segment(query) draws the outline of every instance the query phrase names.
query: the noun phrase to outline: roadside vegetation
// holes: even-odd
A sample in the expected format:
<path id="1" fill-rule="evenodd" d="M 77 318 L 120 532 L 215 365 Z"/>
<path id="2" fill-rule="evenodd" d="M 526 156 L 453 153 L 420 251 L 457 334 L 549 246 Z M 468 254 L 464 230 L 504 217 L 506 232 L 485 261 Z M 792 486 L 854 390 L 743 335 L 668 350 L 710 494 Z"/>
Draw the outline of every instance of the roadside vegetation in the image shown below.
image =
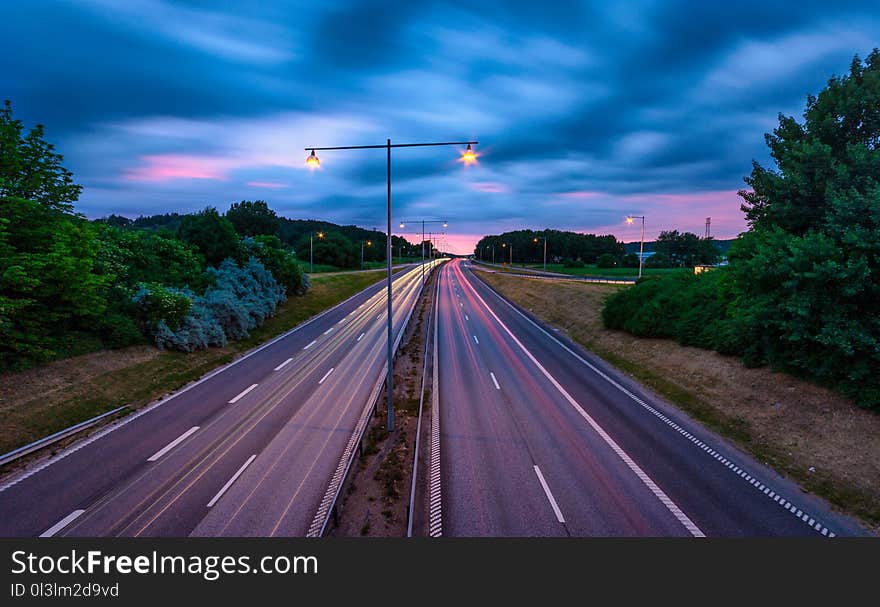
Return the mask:
<path id="1" fill-rule="evenodd" d="M 110 351 L 101 351 L 47 363 L 37 368 L 0 374 L 0 454 L 124 404 L 136 409 L 174 391 L 265 341 L 284 332 L 384 278 L 385 272 L 374 271 L 342 275 L 315 277 L 307 294 L 280 304 L 273 316 L 242 340 L 229 342 L 224 346 L 188 353 L 161 350 L 149 345 L 132 346 Z"/>
<path id="2" fill-rule="evenodd" d="M 749 228 L 730 248 L 729 266 L 699 275 L 651 278 L 608 299 L 603 313 L 604 325 L 640 336 L 671 338 L 683 343 L 738 356 L 749 366 L 769 365 L 829 386 L 865 407 L 880 410 L 880 258 L 880 51 L 876 50 L 864 61 L 854 58 L 848 75 L 832 78 L 818 97 L 809 97 L 802 122 L 783 115 L 767 141 L 776 168 L 766 168 L 756 163 L 746 182 L 750 189 L 740 192 Z"/>

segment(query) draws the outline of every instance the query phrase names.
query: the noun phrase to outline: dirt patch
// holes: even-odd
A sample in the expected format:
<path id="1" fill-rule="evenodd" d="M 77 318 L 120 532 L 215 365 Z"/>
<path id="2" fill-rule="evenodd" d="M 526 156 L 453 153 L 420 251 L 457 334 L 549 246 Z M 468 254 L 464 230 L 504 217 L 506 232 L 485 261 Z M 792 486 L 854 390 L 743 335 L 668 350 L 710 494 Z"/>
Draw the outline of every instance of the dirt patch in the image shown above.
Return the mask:
<path id="1" fill-rule="evenodd" d="M 429 314 L 433 304 L 435 272 L 427 282 L 399 347 L 394 363 L 394 393 L 395 429 L 390 435 L 387 431 L 387 399 L 383 395 L 365 436 L 362 450 L 337 504 L 337 517 L 328 530 L 329 536 L 406 537 L 414 450 Z M 427 434 L 425 411 L 429 410 L 429 398 L 426 393 L 421 430 L 420 458 L 422 464 L 427 452 L 425 438 Z M 430 381 L 425 387 L 427 392 L 430 388 Z"/>
<path id="2" fill-rule="evenodd" d="M 628 287 L 540 281 L 481 272 L 480 276 L 502 294 L 677 405 L 708 426 L 730 438 L 759 459 L 799 483 L 804 489 L 822 496 L 842 510 L 861 519 L 876 531 L 880 526 L 880 416 L 859 408 L 842 396 L 807 381 L 765 368 L 747 368 L 736 358 L 682 345 L 670 340 L 641 338 L 604 328 L 600 315 L 604 299 L 617 289 Z"/>

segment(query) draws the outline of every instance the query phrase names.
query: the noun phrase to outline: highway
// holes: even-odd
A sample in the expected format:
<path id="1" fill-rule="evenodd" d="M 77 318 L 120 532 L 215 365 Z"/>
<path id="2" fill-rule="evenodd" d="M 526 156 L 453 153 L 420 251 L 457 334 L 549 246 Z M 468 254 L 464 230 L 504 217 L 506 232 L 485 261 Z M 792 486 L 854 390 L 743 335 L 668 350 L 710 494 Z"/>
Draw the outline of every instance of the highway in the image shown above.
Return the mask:
<path id="1" fill-rule="evenodd" d="M 456 259 L 439 270 L 437 361 L 439 421 L 431 446 L 438 489 L 431 494 L 430 529 L 434 536 L 837 536 L 866 534 L 858 525 L 701 426 L 586 351 L 544 327 L 505 300 L 474 275 L 468 263 Z"/>
<path id="2" fill-rule="evenodd" d="M 339 480 L 339 470 L 351 451 L 354 431 L 363 423 L 384 376 L 386 361 L 386 288 L 383 280 L 334 308 L 257 349 L 164 400 L 142 410 L 10 478 L 0 485 L 0 536 L 302 536 L 318 534 Z M 399 334 L 420 290 L 422 269 L 418 266 L 396 273 L 393 285 L 395 335 Z"/>

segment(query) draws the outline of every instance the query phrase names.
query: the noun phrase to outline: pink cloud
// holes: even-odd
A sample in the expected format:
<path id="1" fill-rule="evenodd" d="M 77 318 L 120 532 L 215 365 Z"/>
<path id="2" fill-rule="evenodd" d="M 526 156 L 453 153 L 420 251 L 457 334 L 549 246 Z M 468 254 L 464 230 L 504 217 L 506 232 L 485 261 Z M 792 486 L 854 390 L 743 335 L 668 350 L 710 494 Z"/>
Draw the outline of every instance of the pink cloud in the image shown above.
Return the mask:
<path id="1" fill-rule="evenodd" d="M 593 191 L 572 191 L 568 192 L 564 192 L 559 194 L 560 197 L 569 199 L 584 200 L 596 198 L 603 195 L 601 192 Z"/>
<path id="2" fill-rule="evenodd" d="M 259 181 L 250 181 L 245 184 L 252 187 L 266 188 L 275 189 L 286 188 L 287 184 L 277 182 Z"/>
<path id="3" fill-rule="evenodd" d="M 509 193 L 510 191 L 509 187 L 503 183 L 493 182 L 474 182 L 469 184 L 470 188 L 476 191 L 487 193 Z"/>
<path id="4" fill-rule="evenodd" d="M 227 159 L 201 156 L 169 154 L 141 156 L 143 165 L 125 170 L 123 178 L 128 181 L 163 182 L 179 179 L 202 179 L 227 180 L 229 171 L 232 167 L 232 163 Z"/>

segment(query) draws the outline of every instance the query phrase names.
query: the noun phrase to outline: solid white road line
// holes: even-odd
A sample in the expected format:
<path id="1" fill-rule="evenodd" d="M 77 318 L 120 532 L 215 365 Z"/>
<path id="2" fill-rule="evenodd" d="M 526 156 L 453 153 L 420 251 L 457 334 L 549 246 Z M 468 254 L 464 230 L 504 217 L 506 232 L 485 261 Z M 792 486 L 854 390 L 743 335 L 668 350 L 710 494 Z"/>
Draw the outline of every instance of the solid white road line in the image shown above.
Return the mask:
<path id="1" fill-rule="evenodd" d="M 490 372 L 490 375 L 493 382 L 497 390 L 500 390 L 500 387 L 498 382 L 493 372 Z"/>
<path id="2" fill-rule="evenodd" d="M 286 365 L 292 361 L 292 358 L 288 358 L 283 362 L 281 364 L 274 368 L 274 371 L 278 371 L 285 367 Z"/>
<path id="3" fill-rule="evenodd" d="M 364 337 L 365 333 L 361 333 L 357 339 L 356 341 L 359 342 Z"/>
<path id="4" fill-rule="evenodd" d="M 147 461 L 156 461 L 199 429 L 199 426 L 194 426 L 175 439 L 170 443 L 150 457 L 149 457 Z"/>
<path id="5" fill-rule="evenodd" d="M 479 345 L 479 343 L 478 339 L 476 335 L 473 335 L 473 338 L 476 344 Z"/>
<path id="6" fill-rule="evenodd" d="M 73 511 L 54 525 L 42 533 L 37 537 L 46 538 L 54 536 L 57 532 L 61 530 L 85 512 L 85 510 L 79 509 Z"/>
<path id="7" fill-rule="evenodd" d="M 580 405 L 533 355 L 506 325 L 500 319 L 475 289 L 471 286 L 471 290 L 484 307 L 526 356 L 587 423 L 618 456 L 682 525 L 695 537 L 705 537 L 704 533 L 698 527 L 638 465 L 613 439 Z"/>
<path id="8" fill-rule="evenodd" d="M 307 345 L 302 349 L 306 350 L 308 349 L 316 343 L 316 340 L 313 340 Z"/>
<path id="9" fill-rule="evenodd" d="M 329 375 L 333 372 L 334 368 L 330 368 L 330 370 L 325 373 L 325 374 L 318 383 L 321 384 L 326 380 Z"/>
<path id="10" fill-rule="evenodd" d="M 258 386 L 258 384 L 253 384 L 247 388 L 240 393 L 228 402 L 228 404 L 234 404 Z"/>
<path id="11" fill-rule="evenodd" d="M 245 470 L 255 458 L 257 454 L 252 454 L 248 459 L 222 487 L 214 497 L 208 502 L 207 507 L 210 508 L 216 503 L 225 492 Z"/>
<path id="12" fill-rule="evenodd" d="M 558 521 L 564 525 L 565 521 L 556 501 L 549 488 L 538 466 L 534 464 L 534 469 L 540 483 L 549 501 Z"/>

